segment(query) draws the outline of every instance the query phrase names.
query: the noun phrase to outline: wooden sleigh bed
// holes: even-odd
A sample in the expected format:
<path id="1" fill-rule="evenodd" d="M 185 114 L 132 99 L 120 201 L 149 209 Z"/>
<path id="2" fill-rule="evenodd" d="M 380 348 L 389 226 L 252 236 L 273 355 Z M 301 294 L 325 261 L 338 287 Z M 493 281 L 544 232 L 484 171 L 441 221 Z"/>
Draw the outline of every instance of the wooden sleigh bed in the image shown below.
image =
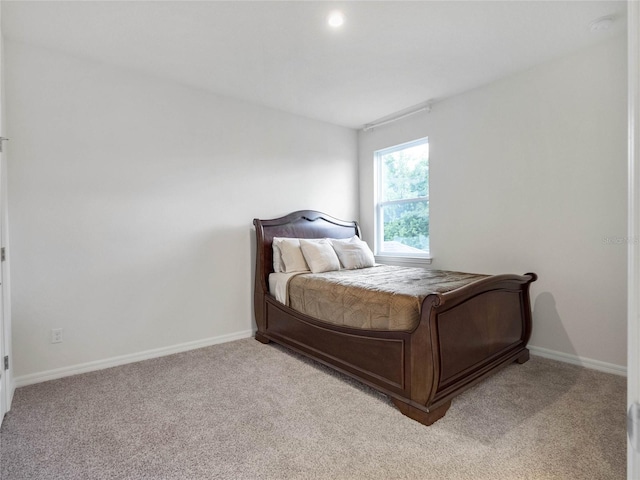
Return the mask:
<path id="1" fill-rule="evenodd" d="M 525 363 L 530 357 L 526 347 L 532 329 L 529 285 L 538 278 L 534 273 L 490 276 L 448 292 L 427 295 L 422 302 L 418 325 L 410 331 L 372 330 L 335 325 L 298 312 L 278 301 L 269 291 L 269 276 L 273 271 L 273 257 L 272 242 L 274 237 L 346 239 L 355 235 L 361 237 L 358 223 L 342 221 L 317 211 L 303 210 L 276 219 L 254 220 L 257 240 L 254 304 L 257 327 L 255 338 L 262 343 L 273 341 L 305 355 L 348 375 L 388 395 L 402 413 L 423 424 L 430 425 L 445 415 L 454 397 L 511 362 Z"/>

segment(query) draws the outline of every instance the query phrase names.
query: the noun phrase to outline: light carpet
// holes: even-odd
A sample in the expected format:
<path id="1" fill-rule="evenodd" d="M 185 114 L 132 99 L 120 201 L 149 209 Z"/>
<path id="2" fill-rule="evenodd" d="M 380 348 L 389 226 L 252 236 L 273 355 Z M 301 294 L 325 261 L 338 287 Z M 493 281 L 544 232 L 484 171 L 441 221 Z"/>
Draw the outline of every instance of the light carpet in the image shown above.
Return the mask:
<path id="1" fill-rule="evenodd" d="M 38 479 L 468 479 L 625 479 L 626 457 L 626 378 L 535 357 L 523 365 L 513 364 L 453 400 L 448 415 L 428 428 L 402 415 L 385 396 L 345 376 L 273 344 L 263 345 L 250 338 L 220 345 L 20 388 L 0 431 L 0 476 L 1 480 Z"/>

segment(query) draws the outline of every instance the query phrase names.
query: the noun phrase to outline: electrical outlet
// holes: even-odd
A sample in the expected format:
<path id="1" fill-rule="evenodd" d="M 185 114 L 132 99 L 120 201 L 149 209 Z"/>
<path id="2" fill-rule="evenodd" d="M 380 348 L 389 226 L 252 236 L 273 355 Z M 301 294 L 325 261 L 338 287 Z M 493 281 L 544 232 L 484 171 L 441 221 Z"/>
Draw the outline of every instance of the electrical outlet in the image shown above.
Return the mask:
<path id="1" fill-rule="evenodd" d="M 51 343 L 61 343 L 63 340 L 63 329 L 59 328 L 57 329 L 52 329 L 51 332 Z"/>

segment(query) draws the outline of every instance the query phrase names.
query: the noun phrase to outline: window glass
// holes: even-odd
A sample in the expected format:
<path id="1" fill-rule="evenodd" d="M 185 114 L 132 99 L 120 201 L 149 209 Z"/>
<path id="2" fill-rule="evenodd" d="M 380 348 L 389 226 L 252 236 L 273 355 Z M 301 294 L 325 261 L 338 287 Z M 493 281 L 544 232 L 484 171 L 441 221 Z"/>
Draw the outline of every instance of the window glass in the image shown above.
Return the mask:
<path id="1" fill-rule="evenodd" d="M 425 138 L 375 152 L 377 179 L 376 225 L 376 253 L 381 255 L 426 257 L 429 253 L 429 180 L 428 157 L 428 140 Z"/>

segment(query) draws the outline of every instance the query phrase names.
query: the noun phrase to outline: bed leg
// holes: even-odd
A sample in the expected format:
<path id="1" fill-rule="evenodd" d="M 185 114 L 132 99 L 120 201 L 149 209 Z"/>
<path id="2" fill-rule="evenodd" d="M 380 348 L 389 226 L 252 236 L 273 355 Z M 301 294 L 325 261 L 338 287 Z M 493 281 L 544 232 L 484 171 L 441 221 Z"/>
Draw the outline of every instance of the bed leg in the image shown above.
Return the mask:
<path id="1" fill-rule="evenodd" d="M 393 397 L 392 400 L 401 413 L 425 425 L 429 426 L 444 416 L 451 405 L 451 400 L 438 407 L 427 412 L 413 406 L 403 401 Z"/>
<path id="2" fill-rule="evenodd" d="M 523 364 L 529 360 L 530 358 L 530 354 L 528 349 L 526 349 L 516 358 L 515 362 L 517 362 L 519 364 Z"/>
<path id="3" fill-rule="evenodd" d="M 271 340 L 262 335 L 260 332 L 256 332 L 255 335 L 255 339 L 260 342 L 264 344 L 266 344 L 270 343 Z"/>

